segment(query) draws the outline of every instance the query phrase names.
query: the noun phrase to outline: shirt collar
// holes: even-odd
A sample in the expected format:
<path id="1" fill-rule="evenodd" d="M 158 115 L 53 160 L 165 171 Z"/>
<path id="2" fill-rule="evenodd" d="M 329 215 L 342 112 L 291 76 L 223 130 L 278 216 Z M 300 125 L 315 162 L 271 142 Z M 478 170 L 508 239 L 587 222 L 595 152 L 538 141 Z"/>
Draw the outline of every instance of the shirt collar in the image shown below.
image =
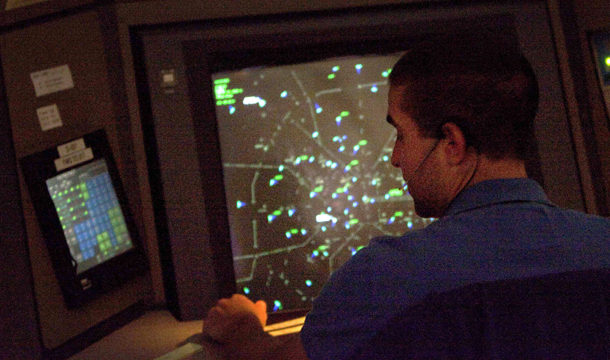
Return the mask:
<path id="1" fill-rule="evenodd" d="M 495 204 L 511 202 L 536 202 L 545 204 L 551 206 L 555 206 L 550 201 L 539 184 L 532 179 L 524 178 L 517 178 L 513 179 L 497 179 L 484 181 L 476 184 L 462 191 L 452 202 L 445 213 L 445 216 L 452 215 L 477 208 Z"/>

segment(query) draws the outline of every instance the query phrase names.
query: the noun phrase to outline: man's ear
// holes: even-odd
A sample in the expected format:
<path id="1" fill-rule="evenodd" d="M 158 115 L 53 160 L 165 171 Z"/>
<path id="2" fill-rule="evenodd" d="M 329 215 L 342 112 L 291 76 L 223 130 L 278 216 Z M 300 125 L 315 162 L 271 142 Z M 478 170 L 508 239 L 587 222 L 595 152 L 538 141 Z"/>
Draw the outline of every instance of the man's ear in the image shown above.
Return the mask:
<path id="1" fill-rule="evenodd" d="M 451 165 L 459 165 L 466 159 L 468 146 L 467 145 L 465 135 L 458 125 L 452 122 L 447 122 L 440 128 L 445 142 L 445 154 L 447 159 Z"/>

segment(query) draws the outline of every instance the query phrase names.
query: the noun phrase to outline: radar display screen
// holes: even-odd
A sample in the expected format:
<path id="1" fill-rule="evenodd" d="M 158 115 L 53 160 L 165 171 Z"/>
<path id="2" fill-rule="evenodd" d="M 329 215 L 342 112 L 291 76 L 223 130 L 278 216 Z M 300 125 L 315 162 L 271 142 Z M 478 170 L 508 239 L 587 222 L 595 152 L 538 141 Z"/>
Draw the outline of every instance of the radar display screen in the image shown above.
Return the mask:
<path id="1" fill-rule="evenodd" d="M 432 220 L 415 216 L 412 199 L 403 189 L 403 181 L 400 171 L 392 167 L 390 161 L 395 135 L 394 129 L 386 123 L 388 75 L 401 54 L 379 56 L 347 57 L 302 64 L 264 68 L 256 68 L 213 74 L 213 81 L 231 235 L 234 266 L 238 291 L 254 299 L 266 299 L 270 311 L 310 308 L 312 301 L 333 272 L 369 243 L 372 238 L 384 235 L 401 235 L 411 229 L 422 228 Z"/>
<path id="2" fill-rule="evenodd" d="M 133 248 L 127 227 L 104 159 L 100 159 L 46 180 L 46 184 L 57 213 L 72 257 L 77 265 L 77 275 L 85 271 Z"/>

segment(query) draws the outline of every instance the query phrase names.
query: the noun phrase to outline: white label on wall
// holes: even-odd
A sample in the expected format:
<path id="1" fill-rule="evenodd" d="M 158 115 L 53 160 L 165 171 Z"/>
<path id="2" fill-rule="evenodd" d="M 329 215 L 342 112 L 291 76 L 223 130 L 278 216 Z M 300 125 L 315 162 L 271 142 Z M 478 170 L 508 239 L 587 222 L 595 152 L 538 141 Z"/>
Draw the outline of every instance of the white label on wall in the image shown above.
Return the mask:
<path id="1" fill-rule="evenodd" d="M 34 86 L 36 95 L 37 97 L 68 89 L 73 88 L 74 84 L 70 70 L 67 64 L 57 67 L 51 68 L 29 74 Z"/>
<path id="2" fill-rule="evenodd" d="M 60 116 L 58 108 L 56 104 L 43 107 L 37 109 L 37 114 L 42 130 L 45 131 L 58 127 L 63 125 Z"/>
<path id="3" fill-rule="evenodd" d="M 86 146 L 83 138 L 77 140 L 58 146 L 58 152 L 60 157 L 64 157 L 69 155 L 78 151 L 85 150 Z"/>
<path id="4" fill-rule="evenodd" d="M 30 5 L 43 2 L 50 1 L 48 0 L 7 0 L 5 10 L 10 10 Z"/>
<path id="5" fill-rule="evenodd" d="M 61 157 L 55 160 L 55 165 L 58 172 L 76 165 L 87 161 L 93 159 L 93 154 L 91 148 L 87 148 L 77 152 L 65 157 Z"/>

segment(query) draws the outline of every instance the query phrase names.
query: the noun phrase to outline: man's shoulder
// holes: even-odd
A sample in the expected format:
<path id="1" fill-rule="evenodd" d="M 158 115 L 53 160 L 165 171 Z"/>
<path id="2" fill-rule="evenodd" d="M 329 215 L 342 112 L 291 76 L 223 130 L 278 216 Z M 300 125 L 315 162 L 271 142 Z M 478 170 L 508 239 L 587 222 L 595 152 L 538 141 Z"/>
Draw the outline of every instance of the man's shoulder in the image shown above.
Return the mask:
<path id="1" fill-rule="evenodd" d="M 429 252 L 428 248 L 433 247 L 437 240 L 442 237 L 444 241 L 448 241 L 446 232 L 443 227 L 428 226 L 428 227 L 407 232 L 399 236 L 382 236 L 374 238 L 370 241 L 369 245 L 360 250 L 346 263 L 338 271 L 345 270 L 355 269 L 363 267 L 373 267 L 378 268 L 381 266 L 389 267 L 394 266 L 401 268 L 398 270 L 407 272 L 414 269 L 410 265 L 413 259 L 424 253 Z M 384 275 L 392 276 L 395 274 L 385 274 Z"/>
<path id="2" fill-rule="evenodd" d="M 558 230 L 566 237 L 579 238 L 590 241 L 594 239 L 601 240 L 604 244 L 609 237 L 610 239 L 610 219 L 596 215 L 588 214 L 573 210 L 567 209 L 563 209 L 556 211 L 553 215 L 553 221 L 557 227 Z"/>
<path id="3" fill-rule="evenodd" d="M 358 304 L 376 304 L 388 307 L 400 307 L 411 303 L 424 295 L 426 286 L 422 286 L 421 281 L 423 269 L 428 268 L 421 263 L 431 253 L 422 249 L 429 241 L 424 240 L 425 228 L 399 236 L 384 236 L 373 239 L 367 247 L 361 249 L 348 261 L 333 273 L 314 304 L 314 308 L 339 309 L 343 311 L 345 303 Z"/>
<path id="4" fill-rule="evenodd" d="M 407 242 L 415 236 L 417 232 L 400 237 L 391 237 L 387 236 L 374 239 L 369 246 L 360 250 L 345 264 L 333 274 L 314 303 L 314 308 L 308 315 L 301 336 L 310 358 L 338 358 L 352 353 L 364 343 L 372 338 L 376 332 L 384 327 L 392 316 L 404 308 L 420 301 L 429 290 L 418 275 L 417 262 L 413 262 L 413 254 L 404 253 L 399 244 Z"/>
<path id="5" fill-rule="evenodd" d="M 599 215 L 585 213 L 581 211 L 571 209 L 563 208 L 556 208 L 557 213 L 567 218 L 573 219 L 577 221 L 585 221 L 597 224 L 602 225 L 610 226 L 610 219 Z"/>

